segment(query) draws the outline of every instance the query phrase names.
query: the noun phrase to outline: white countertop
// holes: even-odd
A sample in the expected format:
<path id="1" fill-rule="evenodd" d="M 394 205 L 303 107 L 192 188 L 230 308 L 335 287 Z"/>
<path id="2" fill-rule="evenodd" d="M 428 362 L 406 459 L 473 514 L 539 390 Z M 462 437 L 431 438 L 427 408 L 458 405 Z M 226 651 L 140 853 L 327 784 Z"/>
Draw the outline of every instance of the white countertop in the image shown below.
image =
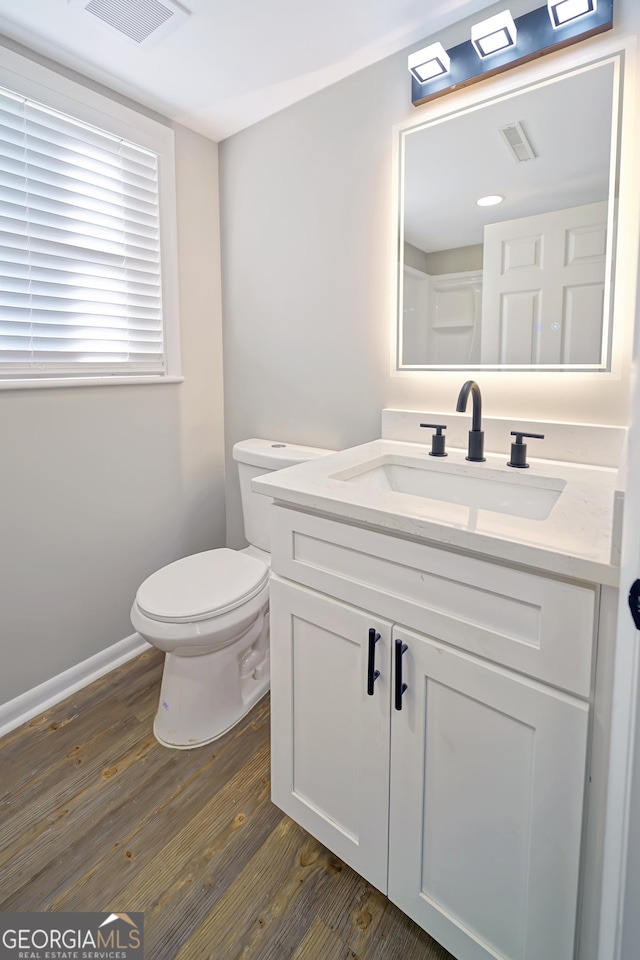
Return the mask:
<path id="1" fill-rule="evenodd" d="M 611 562 L 614 496 L 617 472 L 612 468 L 529 458 L 530 468 L 524 471 L 507 468 L 505 454 L 485 453 L 487 463 L 471 464 L 465 460 L 466 451 L 449 447 L 447 458 L 429 458 L 429 445 L 391 440 L 377 440 L 338 453 L 254 478 L 252 488 L 280 502 L 393 533 L 470 551 L 500 560 L 524 565 L 569 578 L 617 586 L 619 569 Z M 549 477 L 565 482 L 564 489 L 546 519 L 539 520 L 388 490 L 370 488 L 332 477 L 374 458 L 405 455 L 423 460 L 430 470 L 446 471 L 454 466 L 456 472 L 480 476 L 483 469 L 504 471 L 505 478 L 514 483 L 544 483 Z"/>

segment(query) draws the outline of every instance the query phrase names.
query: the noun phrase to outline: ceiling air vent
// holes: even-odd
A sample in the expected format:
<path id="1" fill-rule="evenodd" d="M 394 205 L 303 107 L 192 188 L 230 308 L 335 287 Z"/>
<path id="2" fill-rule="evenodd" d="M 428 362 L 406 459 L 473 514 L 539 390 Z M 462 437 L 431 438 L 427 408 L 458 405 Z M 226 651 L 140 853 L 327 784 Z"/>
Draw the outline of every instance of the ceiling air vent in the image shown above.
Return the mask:
<path id="1" fill-rule="evenodd" d="M 140 46 L 150 46 L 172 31 L 190 16 L 190 12 L 172 0 L 67 0 L 73 5 L 79 6 Z"/>
<path id="2" fill-rule="evenodd" d="M 511 153 L 517 162 L 523 162 L 535 159 L 536 155 L 531 144 L 528 139 L 520 122 L 515 122 L 499 128 L 500 132 L 504 139 Z"/>

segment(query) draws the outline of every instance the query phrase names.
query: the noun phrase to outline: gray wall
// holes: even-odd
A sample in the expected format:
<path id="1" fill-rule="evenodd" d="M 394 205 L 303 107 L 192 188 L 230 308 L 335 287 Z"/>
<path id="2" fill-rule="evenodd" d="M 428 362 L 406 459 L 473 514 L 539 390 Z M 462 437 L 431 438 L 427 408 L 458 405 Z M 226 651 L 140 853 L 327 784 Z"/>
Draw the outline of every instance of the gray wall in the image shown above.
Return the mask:
<path id="1" fill-rule="evenodd" d="M 128 612 L 139 583 L 158 567 L 185 554 L 225 544 L 222 366 L 217 175 L 217 145 L 184 128 L 176 127 L 176 147 L 181 334 L 184 382 L 177 384 L 0 391 L 0 658 L 0 704 L 133 633 Z"/>
<path id="2" fill-rule="evenodd" d="M 417 247 L 406 241 L 404 243 L 404 265 L 411 267 L 424 273 L 428 273 L 427 258 L 428 255 Z"/>
<path id="3" fill-rule="evenodd" d="M 482 270 L 483 262 L 483 244 L 467 246 L 446 250 L 437 251 L 425 254 L 427 271 L 433 276 L 459 272 Z"/>
<path id="4" fill-rule="evenodd" d="M 389 361 L 389 342 L 384 285 L 389 272 L 390 164 L 391 124 L 408 113 L 406 75 L 398 85 L 394 60 L 386 60 L 291 107 L 220 144 L 224 338 L 225 350 L 225 433 L 229 444 L 253 436 L 338 448 L 379 437 L 380 411 L 385 401 Z M 237 473 L 228 456 L 227 512 L 229 544 L 242 543 Z"/>
<path id="5" fill-rule="evenodd" d="M 405 241 L 404 246 L 404 264 L 433 276 L 442 275 L 451 273 L 481 270 L 483 265 L 483 245 L 479 244 L 431 252 L 426 252 Z"/>
<path id="6" fill-rule="evenodd" d="M 228 446 L 242 437 L 258 436 L 340 448 L 378 437 L 381 407 L 445 410 L 452 409 L 463 375 L 449 372 L 395 374 L 391 369 L 393 244 L 392 215 L 392 127 L 428 114 L 429 104 L 415 110 L 411 103 L 405 51 L 353 75 L 220 144 L 226 438 Z M 595 374 L 577 381 L 572 375 L 488 373 L 481 376 L 487 414 L 625 424 L 627 415 L 628 369 L 617 379 L 594 382 Z M 243 542 L 235 467 L 227 458 L 228 541 L 233 546 Z M 616 35 L 623 36 L 640 28 L 640 7 L 635 0 L 616 0 Z M 470 20 L 438 34 L 446 48 L 468 37 Z M 522 2 L 511 6 L 515 17 L 521 12 Z M 485 92 L 498 81 L 484 80 Z"/>

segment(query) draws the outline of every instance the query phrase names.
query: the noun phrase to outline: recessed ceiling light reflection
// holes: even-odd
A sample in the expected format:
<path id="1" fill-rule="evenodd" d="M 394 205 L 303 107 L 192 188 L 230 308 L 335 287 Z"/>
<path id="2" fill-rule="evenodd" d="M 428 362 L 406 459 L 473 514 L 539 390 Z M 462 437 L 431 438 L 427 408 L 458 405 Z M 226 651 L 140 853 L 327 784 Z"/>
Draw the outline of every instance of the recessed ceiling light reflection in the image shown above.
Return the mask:
<path id="1" fill-rule="evenodd" d="M 502 202 L 506 198 L 501 195 L 488 195 L 478 199 L 475 203 L 479 206 L 491 206 L 496 205 Z"/>

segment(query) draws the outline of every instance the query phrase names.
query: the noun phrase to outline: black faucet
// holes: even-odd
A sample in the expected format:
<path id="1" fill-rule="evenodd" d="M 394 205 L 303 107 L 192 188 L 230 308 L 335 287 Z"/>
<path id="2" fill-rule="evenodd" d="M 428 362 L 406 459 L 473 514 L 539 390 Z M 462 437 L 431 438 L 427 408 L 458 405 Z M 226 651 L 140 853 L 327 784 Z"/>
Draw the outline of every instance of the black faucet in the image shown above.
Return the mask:
<path id="1" fill-rule="evenodd" d="M 484 441 L 484 433 L 481 428 L 481 422 L 482 404 L 480 388 L 474 380 L 468 380 L 463 385 L 459 394 L 456 408 L 457 412 L 465 412 L 469 393 L 472 393 L 473 410 L 472 415 L 472 428 L 469 432 L 467 461 L 482 462 L 486 459 L 483 455 Z"/>

